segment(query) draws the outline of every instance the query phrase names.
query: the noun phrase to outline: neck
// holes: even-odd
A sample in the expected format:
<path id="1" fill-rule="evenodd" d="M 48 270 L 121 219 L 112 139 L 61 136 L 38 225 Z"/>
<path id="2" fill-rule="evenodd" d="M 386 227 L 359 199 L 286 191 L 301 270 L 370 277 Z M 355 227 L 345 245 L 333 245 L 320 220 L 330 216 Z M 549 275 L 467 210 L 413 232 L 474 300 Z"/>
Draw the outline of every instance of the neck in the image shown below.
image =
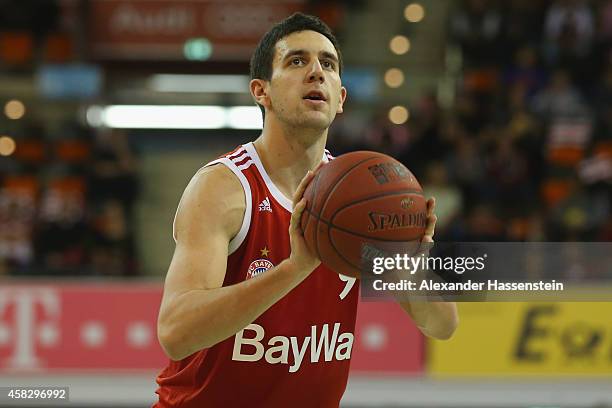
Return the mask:
<path id="1" fill-rule="evenodd" d="M 261 136 L 254 143 L 263 164 L 275 185 L 290 199 L 291 199 L 300 182 L 309 170 L 313 170 L 320 162 L 323 156 L 327 135 L 327 129 L 321 130 L 308 129 L 283 126 L 277 121 L 273 120 L 267 116 Z"/>

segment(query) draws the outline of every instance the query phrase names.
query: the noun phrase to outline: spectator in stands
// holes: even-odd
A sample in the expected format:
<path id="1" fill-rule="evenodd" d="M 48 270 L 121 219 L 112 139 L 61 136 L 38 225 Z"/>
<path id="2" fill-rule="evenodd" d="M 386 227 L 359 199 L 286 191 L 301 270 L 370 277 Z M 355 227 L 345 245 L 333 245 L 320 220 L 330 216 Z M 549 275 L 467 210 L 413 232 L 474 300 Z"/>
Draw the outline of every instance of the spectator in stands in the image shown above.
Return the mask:
<path id="1" fill-rule="evenodd" d="M 462 212 L 462 199 L 461 192 L 456 185 L 449 183 L 449 179 L 448 172 L 443 162 L 435 161 L 430 163 L 424 176 L 422 186 L 427 197 L 431 196 L 436 197 L 436 213 L 437 217 L 436 230 L 439 239 L 443 241 L 450 223 Z"/>
<path id="2" fill-rule="evenodd" d="M 85 188 L 84 179 L 77 176 L 63 176 L 50 181 L 43 193 L 40 208 L 35 239 L 36 253 L 42 266 L 41 273 L 64 274 L 74 274 L 78 275 L 86 273 L 85 267 L 87 260 L 87 243 L 90 235 L 86 215 Z"/>
<path id="3" fill-rule="evenodd" d="M 610 203 L 602 196 L 595 196 L 589 193 L 578 179 L 574 178 L 571 181 L 569 196 L 563 200 L 550 212 L 549 225 L 549 238 L 556 241 L 583 241 L 591 239 L 597 235 L 597 231 L 604 225 L 610 214 Z"/>
<path id="4" fill-rule="evenodd" d="M 110 199 L 98 204 L 93 221 L 93 240 L 91 250 L 91 262 L 92 274 L 100 276 L 127 276 L 136 274 L 136 266 L 133 241 L 128 219 L 124 205 L 118 200 Z"/>
<path id="5" fill-rule="evenodd" d="M 558 0 L 551 5 L 547 12 L 545 26 L 545 39 L 555 47 L 556 55 L 566 52 L 570 55 L 579 56 L 584 55 L 589 52 L 594 33 L 594 21 L 591 9 L 586 1 L 582 0 Z"/>
<path id="6" fill-rule="evenodd" d="M 129 212 L 138 192 L 137 163 L 136 158 L 129 144 L 126 134 L 118 129 L 104 129 L 98 131 L 93 151 L 93 164 L 90 176 L 90 198 L 94 201 L 109 199 L 117 199 L 124 205 L 125 209 Z"/>
<path id="7" fill-rule="evenodd" d="M 568 72 L 562 69 L 557 69 L 553 74 L 547 87 L 537 94 L 534 98 L 532 107 L 534 112 L 541 116 L 543 119 L 548 120 L 560 117 L 573 117 L 587 113 L 588 108 L 585 103 L 579 89 L 575 86 Z"/>
<path id="8" fill-rule="evenodd" d="M 513 56 L 518 49 L 535 45 L 540 42 L 542 26 L 543 25 L 545 8 L 545 0 L 514 0 L 501 2 L 503 19 L 503 47 L 508 56 Z"/>
<path id="9" fill-rule="evenodd" d="M 443 161 L 448 154 L 452 149 L 452 144 L 443 137 L 443 131 L 446 119 L 433 91 L 427 91 L 418 99 L 411 111 L 411 117 L 407 127 L 410 129 L 410 135 L 409 142 L 406 148 L 396 157 L 403 163 L 418 177 L 424 177 L 427 172 L 426 167 L 433 161 Z"/>
<path id="10" fill-rule="evenodd" d="M 530 179 L 529 166 L 526 156 L 516 146 L 515 142 L 508 133 L 500 132 L 493 151 L 488 156 L 486 162 L 487 174 L 489 182 L 486 184 L 490 185 L 493 191 L 492 197 L 495 197 L 504 211 L 504 215 L 524 215 L 520 213 L 526 209 L 525 203 L 529 203 L 536 192 L 534 187 Z"/>
<path id="11" fill-rule="evenodd" d="M 547 12 L 545 24 L 545 57 L 550 66 L 555 66 L 559 65 L 570 70 L 574 76 L 581 76 L 585 82 L 590 79 L 588 75 L 592 73 L 592 66 L 589 61 L 594 36 L 595 24 L 592 12 L 586 0 L 557 0 L 550 7 Z"/>
<path id="12" fill-rule="evenodd" d="M 522 87 L 525 91 L 525 97 L 529 99 L 535 95 L 540 89 L 544 87 L 546 80 L 545 72 L 539 67 L 537 50 L 531 46 L 521 46 L 515 53 L 513 62 L 504 70 L 504 83 L 508 88 L 512 88 L 518 86 Z"/>
<path id="13" fill-rule="evenodd" d="M 469 207 L 476 201 L 483 197 L 484 193 L 482 189 L 485 184 L 485 167 L 483 155 L 477 140 L 474 138 L 466 136 L 462 136 L 455 142 L 455 150 L 446 158 L 446 163 L 452 182 L 461 189 L 464 199 L 464 203 Z"/>
<path id="14" fill-rule="evenodd" d="M 501 51 L 497 43 L 500 38 L 502 31 L 502 19 L 499 12 L 491 1 L 485 0 L 465 0 L 465 6 L 452 15 L 450 22 L 450 32 L 453 39 L 459 43 L 467 63 L 473 66 L 487 65 L 498 60 Z"/>
<path id="15" fill-rule="evenodd" d="M 369 150 L 373 150 L 394 156 L 399 156 L 407 147 L 410 141 L 410 132 L 406 126 L 392 124 L 388 119 L 386 111 L 383 111 L 373 120 L 365 132 L 365 140 Z"/>

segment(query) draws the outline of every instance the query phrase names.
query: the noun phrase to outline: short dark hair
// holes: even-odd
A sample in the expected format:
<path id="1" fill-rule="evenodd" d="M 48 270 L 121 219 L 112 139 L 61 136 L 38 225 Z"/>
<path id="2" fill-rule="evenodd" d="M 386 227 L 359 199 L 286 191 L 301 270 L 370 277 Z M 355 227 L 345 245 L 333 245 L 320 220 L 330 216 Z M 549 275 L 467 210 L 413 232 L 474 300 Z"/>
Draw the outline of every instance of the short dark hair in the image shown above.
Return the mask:
<path id="1" fill-rule="evenodd" d="M 297 12 L 276 24 L 262 37 L 254 52 L 250 61 L 250 75 L 251 79 L 261 79 L 269 81 L 272 76 L 274 55 L 276 43 L 287 36 L 293 33 L 308 30 L 317 32 L 325 36 L 333 45 L 338 56 L 339 64 L 339 72 L 342 73 L 343 67 L 343 61 L 338 42 L 328 25 L 318 18 L 318 17 Z M 265 111 L 263 106 L 259 106 L 265 116 Z"/>

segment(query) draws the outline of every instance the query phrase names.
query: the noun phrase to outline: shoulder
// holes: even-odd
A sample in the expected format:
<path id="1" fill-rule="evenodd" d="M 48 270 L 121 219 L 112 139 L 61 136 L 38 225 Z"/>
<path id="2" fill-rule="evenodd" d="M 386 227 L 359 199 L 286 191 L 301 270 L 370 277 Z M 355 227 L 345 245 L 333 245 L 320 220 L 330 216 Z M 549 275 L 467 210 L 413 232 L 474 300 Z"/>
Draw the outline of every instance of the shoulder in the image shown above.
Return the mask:
<path id="1" fill-rule="evenodd" d="M 220 163 L 201 168 L 193 177 L 186 188 L 180 201 L 174 225 L 174 236 L 177 241 L 181 238 L 181 231 L 200 229 L 204 232 L 211 232 L 216 231 L 226 233 L 230 239 L 237 233 L 240 228 L 246 207 L 245 193 L 241 183 L 236 174 L 226 166 Z"/>
<path id="2" fill-rule="evenodd" d="M 225 165 L 219 162 L 201 168 L 196 172 L 189 184 L 187 188 L 191 187 L 197 191 L 208 189 L 213 189 L 219 192 L 232 193 L 236 193 L 242 191 L 242 187 L 237 175 Z"/>

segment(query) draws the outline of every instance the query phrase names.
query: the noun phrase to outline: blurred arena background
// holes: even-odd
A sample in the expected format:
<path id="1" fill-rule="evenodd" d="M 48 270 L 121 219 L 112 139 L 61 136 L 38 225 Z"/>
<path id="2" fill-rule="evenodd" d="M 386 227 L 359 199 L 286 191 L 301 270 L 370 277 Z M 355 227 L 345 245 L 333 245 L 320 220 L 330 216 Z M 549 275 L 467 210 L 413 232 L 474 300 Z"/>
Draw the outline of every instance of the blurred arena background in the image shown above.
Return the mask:
<path id="1" fill-rule="evenodd" d="M 335 154 L 361 149 L 385 152 L 401 160 L 421 180 L 427 194 L 437 197 L 437 241 L 611 241 L 612 121 L 612 0 L 414 0 L 200 0 L 0 0 L 0 336 L 0 386 L 70 386 L 71 406 L 148 406 L 154 401 L 155 375 L 167 363 L 156 340 L 155 325 L 163 278 L 172 254 L 171 222 L 181 193 L 195 170 L 215 156 L 257 136 L 261 118 L 248 93 L 248 59 L 258 39 L 273 23 L 298 10 L 321 16 L 340 38 L 346 68 L 343 80 L 349 91 L 348 103 L 331 128 L 328 147 Z M 460 328 L 449 342 L 424 340 L 395 304 L 361 303 L 350 382 L 342 404 L 347 407 L 612 407 L 612 303 L 460 303 Z M 568 273 L 590 279 L 589 271 L 568 268 Z"/>

